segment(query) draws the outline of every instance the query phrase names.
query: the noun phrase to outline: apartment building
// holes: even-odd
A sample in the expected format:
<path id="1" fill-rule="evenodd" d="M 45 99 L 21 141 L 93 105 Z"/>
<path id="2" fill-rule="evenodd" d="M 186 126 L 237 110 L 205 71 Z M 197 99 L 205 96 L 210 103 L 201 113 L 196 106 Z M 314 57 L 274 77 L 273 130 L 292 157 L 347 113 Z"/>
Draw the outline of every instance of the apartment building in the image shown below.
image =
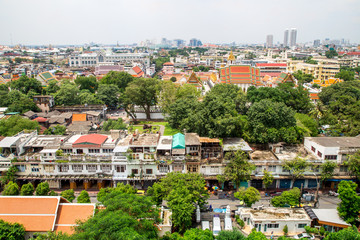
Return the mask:
<path id="1" fill-rule="evenodd" d="M 288 70 L 291 74 L 292 73 L 299 71 L 299 70 L 307 74 L 311 74 L 317 79 L 321 80 L 321 81 L 330 79 L 331 78 L 335 78 L 335 76 L 340 70 L 340 65 L 338 64 L 326 63 L 322 63 L 318 62 L 317 64 L 311 64 L 305 63 L 301 61 L 289 61 L 288 64 Z"/>

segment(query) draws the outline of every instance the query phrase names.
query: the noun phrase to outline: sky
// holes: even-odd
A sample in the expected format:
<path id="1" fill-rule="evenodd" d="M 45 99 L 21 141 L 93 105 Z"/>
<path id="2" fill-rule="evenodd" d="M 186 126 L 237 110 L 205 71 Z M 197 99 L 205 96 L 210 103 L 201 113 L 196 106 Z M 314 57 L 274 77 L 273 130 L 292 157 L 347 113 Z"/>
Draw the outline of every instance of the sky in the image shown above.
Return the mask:
<path id="1" fill-rule="evenodd" d="M 157 39 L 159 43 L 161 38 L 174 39 L 183 39 L 187 41 L 192 38 L 198 38 L 204 43 L 265 43 L 267 35 L 272 34 L 275 42 L 283 42 L 284 30 L 288 28 L 297 28 L 297 42 L 302 43 L 319 39 L 348 39 L 353 43 L 360 43 L 360 0 L 0 0 L 0 45 L 21 44 L 27 45 L 54 44 L 83 44 L 92 42 L 106 44 L 125 44 L 138 43 L 147 39 Z"/>

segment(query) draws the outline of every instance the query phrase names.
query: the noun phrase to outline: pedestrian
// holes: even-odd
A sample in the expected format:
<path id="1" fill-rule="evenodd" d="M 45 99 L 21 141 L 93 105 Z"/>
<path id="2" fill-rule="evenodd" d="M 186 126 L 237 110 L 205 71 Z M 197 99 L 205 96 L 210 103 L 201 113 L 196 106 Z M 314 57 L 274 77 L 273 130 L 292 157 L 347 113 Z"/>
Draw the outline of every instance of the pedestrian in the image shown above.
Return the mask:
<path id="1" fill-rule="evenodd" d="M 272 230 L 270 239 L 273 239 L 273 232 Z"/>

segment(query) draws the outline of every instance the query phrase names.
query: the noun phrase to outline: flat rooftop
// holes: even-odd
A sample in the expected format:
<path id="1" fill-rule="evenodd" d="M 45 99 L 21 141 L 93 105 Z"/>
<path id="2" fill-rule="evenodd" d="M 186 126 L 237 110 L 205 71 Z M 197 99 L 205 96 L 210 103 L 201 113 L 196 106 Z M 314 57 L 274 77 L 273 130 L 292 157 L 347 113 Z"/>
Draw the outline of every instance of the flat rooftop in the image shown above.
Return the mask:
<path id="1" fill-rule="evenodd" d="M 271 151 L 266 150 L 262 151 L 261 150 L 257 150 L 251 153 L 250 152 L 250 156 L 251 160 L 256 161 L 266 161 L 264 160 L 271 161 L 276 161 L 278 160 Z"/>
<path id="2" fill-rule="evenodd" d="M 248 214 L 252 215 L 253 221 L 260 220 L 273 220 L 271 219 L 278 220 L 302 220 L 307 221 L 305 220 L 311 221 L 310 217 L 307 215 L 306 211 L 302 208 L 278 208 L 271 207 L 267 208 L 263 208 L 262 210 L 257 210 L 250 208 L 240 208 L 241 215 L 242 214 Z"/>
<path id="3" fill-rule="evenodd" d="M 317 157 L 305 150 L 304 146 L 302 145 L 284 145 L 281 150 L 280 153 L 274 153 L 279 160 L 292 160 L 296 158 L 296 157 L 300 157 L 307 160 L 310 159 L 317 159 Z"/>
<path id="4" fill-rule="evenodd" d="M 304 139 L 307 139 L 325 147 L 360 147 L 360 137 L 308 137 Z"/>
<path id="5" fill-rule="evenodd" d="M 129 145 L 134 146 L 158 146 L 159 134 L 139 134 L 139 136 L 134 137 L 133 141 L 131 141 Z"/>

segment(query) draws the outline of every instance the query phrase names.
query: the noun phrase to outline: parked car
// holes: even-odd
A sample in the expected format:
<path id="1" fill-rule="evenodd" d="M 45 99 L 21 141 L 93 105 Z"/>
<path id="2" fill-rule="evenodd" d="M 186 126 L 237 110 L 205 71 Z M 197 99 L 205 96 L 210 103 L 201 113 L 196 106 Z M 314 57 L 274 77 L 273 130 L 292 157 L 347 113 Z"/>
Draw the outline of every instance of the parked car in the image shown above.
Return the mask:
<path id="1" fill-rule="evenodd" d="M 313 235 L 305 233 L 301 233 L 292 237 L 295 239 L 305 239 L 314 240 L 315 238 Z"/>

